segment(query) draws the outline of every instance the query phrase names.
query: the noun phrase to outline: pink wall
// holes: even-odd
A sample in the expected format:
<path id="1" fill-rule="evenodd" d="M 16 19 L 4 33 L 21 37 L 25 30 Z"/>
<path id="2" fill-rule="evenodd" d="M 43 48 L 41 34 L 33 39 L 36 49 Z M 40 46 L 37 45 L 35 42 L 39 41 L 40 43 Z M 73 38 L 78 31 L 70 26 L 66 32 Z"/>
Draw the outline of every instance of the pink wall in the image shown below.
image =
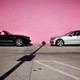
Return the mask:
<path id="1" fill-rule="evenodd" d="M 6 30 L 10 32 L 18 34 L 20 33 L 21 34 L 29 35 L 31 38 L 33 43 L 41 43 L 44 39 L 48 44 L 49 42 L 50 37 L 64 34 L 72 30 L 80 29 L 80 0 L 0 0 L 0 31 L 5 30 Z"/>

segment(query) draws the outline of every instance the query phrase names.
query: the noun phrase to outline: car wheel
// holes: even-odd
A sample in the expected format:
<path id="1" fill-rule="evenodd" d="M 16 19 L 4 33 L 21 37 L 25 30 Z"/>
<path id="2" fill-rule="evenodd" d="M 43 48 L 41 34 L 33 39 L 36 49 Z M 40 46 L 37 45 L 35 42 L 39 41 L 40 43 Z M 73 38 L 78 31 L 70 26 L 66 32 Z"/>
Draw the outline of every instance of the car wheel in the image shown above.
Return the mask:
<path id="1" fill-rule="evenodd" d="M 16 46 L 22 46 L 23 44 L 23 40 L 19 38 L 18 39 L 17 38 L 15 42 Z"/>
<path id="2" fill-rule="evenodd" d="M 63 46 L 64 45 L 64 41 L 62 39 L 58 39 L 56 42 L 56 45 L 59 46 Z"/>

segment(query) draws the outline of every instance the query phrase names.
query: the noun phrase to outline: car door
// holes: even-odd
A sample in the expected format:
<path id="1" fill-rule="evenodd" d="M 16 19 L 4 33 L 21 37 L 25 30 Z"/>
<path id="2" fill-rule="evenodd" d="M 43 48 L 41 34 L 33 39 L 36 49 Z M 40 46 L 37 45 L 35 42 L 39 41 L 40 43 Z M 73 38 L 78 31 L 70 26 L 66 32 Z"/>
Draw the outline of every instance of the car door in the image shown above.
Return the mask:
<path id="1" fill-rule="evenodd" d="M 0 42 L 1 44 L 5 43 L 9 43 L 12 42 L 12 38 L 11 35 L 0 35 Z"/>
<path id="2" fill-rule="evenodd" d="M 76 39 L 75 40 L 74 42 L 77 44 L 80 44 L 80 31 L 76 31 L 75 34 Z"/>
<path id="3" fill-rule="evenodd" d="M 71 33 L 65 36 L 64 37 L 65 44 L 76 44 L 76 39 L 75 32 L 71 32 Z"/>
<path id="4" fill-rule="evenodd" d="M 80 32 L 78 31 L 74 31 L 76 32 L 72 32 L 72 33 L 68 35 L 68 39 L 67 40 L 68 44 L 80 44 Z"/>

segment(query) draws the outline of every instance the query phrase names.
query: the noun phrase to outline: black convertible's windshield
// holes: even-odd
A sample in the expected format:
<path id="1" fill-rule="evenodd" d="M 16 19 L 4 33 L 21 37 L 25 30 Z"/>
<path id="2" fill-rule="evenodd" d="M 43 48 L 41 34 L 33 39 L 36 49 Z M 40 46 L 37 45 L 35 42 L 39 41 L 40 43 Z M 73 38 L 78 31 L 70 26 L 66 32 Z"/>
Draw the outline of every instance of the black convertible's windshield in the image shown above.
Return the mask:
<path id="1" fill-rule="evenodd" d="M 6 35 L 12 35 L 10 32 L 6 31 L 1 31 L 4 32 L 4 35 L 8 34 Z"/>

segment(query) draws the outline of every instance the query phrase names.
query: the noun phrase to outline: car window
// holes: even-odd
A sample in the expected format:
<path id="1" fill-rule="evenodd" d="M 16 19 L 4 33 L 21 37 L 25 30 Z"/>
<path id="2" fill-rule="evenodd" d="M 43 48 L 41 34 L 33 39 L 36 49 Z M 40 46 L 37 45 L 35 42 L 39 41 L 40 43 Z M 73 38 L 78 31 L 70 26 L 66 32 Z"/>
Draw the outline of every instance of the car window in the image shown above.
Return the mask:
<path id="1" fill-rule="evenodd" d="M 4 35 L 4 32 L 1 32 L 1 35 Z"/>
<path id="2" fill-rule="evenodd" d="M 5 35 L 7 34 L 3 32 L 2 31 L 0 35 Z"/>
<path id="3" fill-rule="evenodd" d="M 75 32 L 75 36 L 80 36 L 80 31 L 76 31 L 78 32 Z"/>
<path id="4" fill-rule="evenodd" d="M 75 32 L 72 32 L 68 35 L 73 36 L 75 35 Z"/>

